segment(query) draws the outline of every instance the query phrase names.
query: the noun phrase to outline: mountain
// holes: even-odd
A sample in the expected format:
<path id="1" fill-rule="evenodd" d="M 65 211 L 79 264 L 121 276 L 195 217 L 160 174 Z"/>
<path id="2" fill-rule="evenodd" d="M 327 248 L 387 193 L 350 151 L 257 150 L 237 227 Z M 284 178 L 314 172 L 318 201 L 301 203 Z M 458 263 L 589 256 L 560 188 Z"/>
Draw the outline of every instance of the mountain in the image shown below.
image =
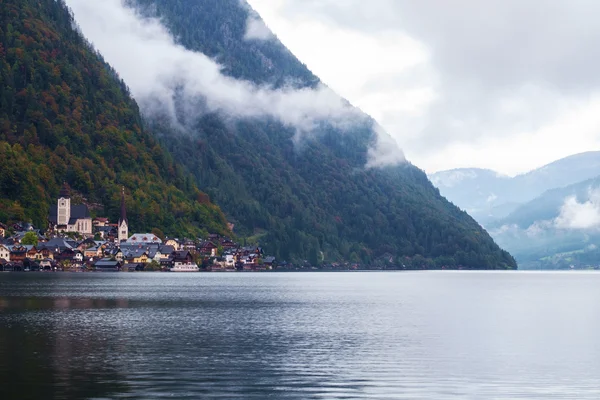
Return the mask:
<path id="1" fill-rule="evenodd" d="M 480 223 L 484 224 L 496 216 L 508 215 L 518 203 L 512 203 L 499 197 L 510 190 L 511 178 L 501 175 L 493 170 L 472 168 L 461 168 L 436 173 L 429 176 L 432 182 L 444 196 L 466 211 Z"/>
<path id="2" fill-rule="evenodd" d="M 281 260 L 307 260 L 312 263 L 342 261 L 403 264 L 408 267 L 424 268 L 457 267 L 484 269 L 516 268 L 514 259 L 496 245 L 487 233 L 466 213 L 449 203 L 428 180 L 424 172 L 407 162 L 385 166 L 386 162 L 372 162 L 378 140 L 391 141 L 390 136 L 382 135 L 373 120 L 356 109 L 349 111 L 350 118 L 335 118 L 336 109 L 326 107 L 343 102 L 329 96 L 322 106 L 314 107 L 312 100 L 316 94 L 325 94 L 322 83 L 271 34 L 268 40 L 248 40 L 246 29 L 249 21 L 262 23 L 256 13 L 244 2 L 236 0 L 131 0 L 127 3 L 136 7 L 138 12 L 147 17 L 158 17 L 183 48 L 207 55 L 219 63 L 219 72 L 212 70 L 211 81 L 195 81 L 195 86 L 178 75 L 169 80 L 177 82 L 172 98 L 178 123 L 174 124 L 165 103 L 158 107 L 150 98 L 136 97 L 145 108 L 146 122 L 162 143 L 196 177 L 196 181 L 222 208 L 235 227 L 235 232 L 250 242 L 257 242 Z M 288 107 L 278 114 L 282 102 L 272 103 L 273 114 L 245 115 L 261 106 L 248 101 L 233 109 L 223 98 L 225 89 L 207 94 L 207 86 L 218 81 L 242 98 L 250 95 L 258 104 L 266 98 L 289 99 Z M 192 67 L 184 61 L 195 62 L 199 60 L 177 48 L 172 53 L 183 60 L 177 67 L 180 72 Z M 191 75 L 192 79 L 212 68 L 203 58 Z M 206 96 L 189 101 L 185 94 L 200 86 Z M 322 117 L 310 119 L 309 128 L 298 127 L 297 121 L 306 122 L 309 109 Z M 402 152 L 398 149 L 390 157 L 398 159 Z M 211 110 L 217 96 L 219 108 Z"/>
<path id="3" fill-rule="evenodd" d="M 566 268 L 570 266 L 581 267 L 600 264 L 600 253 L 597 247 L 600 242 L 600 175 L 598 177 L 561 188 L 549 190 L 533 200 L 520 206 L 506 217 L 490 225 L 490 231 L 498 242 L 510 249 L 515 254 L 523 268 Z"/>
<path id="4" fill-rule="evenodd" d="M 70 184 L 79 200 L 92 206 L 93 210 L 116 221 L 119 215 L 120 186 L 126 187 L 129 224 L 135 231 L 159 228 L 170 234 L 193 235 L 209 232 L 227 233 L 225 216 L 194 183 L 195 179 L 181 168 L 144 127 L 136 104 L 125 85 L 75 28 L 73 17 L 62 0 L 0 0 L 0 7 L 0 184 L 0 221 L 29 220 L 41 228 L 47 225 L 49 206 L 53 204 L 64 180 Z"/>
<path id="5" fill-rule="evenodd" d="M 444 196 L 468 212 L 477 220 L 485 226 L 493 222 L 506 217 L 521 205 L 541 195 L 545 191 L 566 186 L 596 177 L 600 170 L 600 150 L 573 155 L 559 160 L 524 174 L 513 177 L 502 176 L 494 171 L 478 169 L 459 169 L 434 173 L 429 176 L 432 181 Z"/>

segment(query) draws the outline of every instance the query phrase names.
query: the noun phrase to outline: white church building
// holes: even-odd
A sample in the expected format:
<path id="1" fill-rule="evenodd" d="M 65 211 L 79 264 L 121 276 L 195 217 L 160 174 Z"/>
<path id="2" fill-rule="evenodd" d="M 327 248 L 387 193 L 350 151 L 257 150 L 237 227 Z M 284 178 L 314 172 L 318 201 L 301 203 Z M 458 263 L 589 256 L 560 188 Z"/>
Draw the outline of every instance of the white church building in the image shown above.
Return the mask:
<path id="1" fill-rule="evenodd" d="M 84 204 L 78 205 L 71 205 L 70 188 L 65 182 L 59 194 L 56 206 L 51 206 L 49 218 L 50 227 L 60 232 L 74 232 L 86 236 L 91 236 L 93 227 L 91 218 L 88 207 Z"/>

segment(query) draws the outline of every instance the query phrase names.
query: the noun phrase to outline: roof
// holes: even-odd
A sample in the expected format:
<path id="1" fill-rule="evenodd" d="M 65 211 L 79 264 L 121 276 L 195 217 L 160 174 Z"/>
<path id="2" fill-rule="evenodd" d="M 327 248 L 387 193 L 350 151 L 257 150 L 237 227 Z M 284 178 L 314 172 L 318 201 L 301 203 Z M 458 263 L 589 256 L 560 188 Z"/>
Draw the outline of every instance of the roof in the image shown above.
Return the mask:
<path id="1" fill-rule="evenodd" d="M 65 249 L 72 249 L 73 247 L 72 245 L 68 243 L 65 239 L 61 238 L 54 238 L 45 243 L 40 244 L 39 248 L 44 248 L 53 249 L 57 248 L 61 251 Z"/>
<path id="2" fill-rule="evenodd" d="M 127 244 L 150 243 L 155 243 L 162 244 L 162 240 L 155 235 L 151 233 L 134 233 L 126 242 Z"/>
<path id="3" fill-rule="evenodd" d="M 90 214 L 87 205 L 83 204 L 78 205 L 71 205 L 70 212 L 70 217 L 69 224 L 74 223 L 77 219 L 81 219 L 90 218 Z M 57 205 L 52 205 L 50 208 L 49 217 L 49 221 L 55 224 L 57 223 Z"/>
<path id="4" fill-rule="evenodd" d="M 132 249 L 128 251 L 123 253 L 125 258 L 127 259 L 138 258 L 145 254 L 147 255 L 146 249 Z"/>
<path id="5" fill-rule="evenodd" d="M 175 250 L 173 246 L 165 245 L 163 245 L 159 247 L 159 251 L 163 254 L 170 254 L 174 252 Z"/>
<path id="6" fill-rule="evenodd" d="M 122 264 L 118 261 L 115 261 L 108 259 L 100 259 L 93 264 L 97 268 L 117 268 Z"/>
<path id="7" fill-rule="evenodd" d="M 191 255 L 189 251 L 178 251 L 173 253 L 173 258 L 176 260 L 186 259 L 187 257 L 191 257 Z"/>

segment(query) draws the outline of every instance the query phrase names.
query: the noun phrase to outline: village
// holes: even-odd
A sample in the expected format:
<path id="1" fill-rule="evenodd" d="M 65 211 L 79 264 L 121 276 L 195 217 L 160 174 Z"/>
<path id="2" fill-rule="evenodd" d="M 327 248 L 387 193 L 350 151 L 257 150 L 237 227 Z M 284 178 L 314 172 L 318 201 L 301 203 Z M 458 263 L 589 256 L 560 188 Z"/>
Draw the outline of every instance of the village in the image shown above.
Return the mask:
<path id="1" fill-rule="evenodd" d="M 72 205 L 69 186 L 65 183 L 60 192 L 56 203 L 50 210 L 48 231 L 42 232 L 28 222 L 15 223 L 9 226 L 0 223 L 0 271 L 165 271 L 186 272 L 209 271 L 267 271 L 277 267 L 275 257 L 265 255 L 260 247 L 252 246 L 242 246 L 227 237 L 211 234 L 206 238 L 179 238 L 159 237 L 153 233 L 139 233 L 129 234 L 129 224 L 127 219 L 123 189 L 121 201 L 121 213 L 118 223 L 113 223 L 107 218 L 91 218 L 87 205 Z"/>

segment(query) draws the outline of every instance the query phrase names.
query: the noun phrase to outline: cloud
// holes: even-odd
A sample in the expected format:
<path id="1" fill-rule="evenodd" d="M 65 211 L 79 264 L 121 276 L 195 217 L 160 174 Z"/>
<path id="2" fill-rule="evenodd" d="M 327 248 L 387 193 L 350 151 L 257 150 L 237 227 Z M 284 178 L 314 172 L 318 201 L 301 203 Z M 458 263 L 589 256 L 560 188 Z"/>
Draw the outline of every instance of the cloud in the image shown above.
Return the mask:
<path id="1" fill-rule="evenodd" d="M 298 89 L 291 86 L 276 89 L 266 85 L 256 85 L 248 81 L 234 79 L 222 73 L 222 67 L 214 60 L 201 53 L 188 50 L 177 44 L 167 29 L 158 19 L 143 17 L 133 9 L 125 6 L 121 0 L 90 1 L 86 0 L 67 0 L 83 33 L 118 72 L 142 106 L 144 114 L 167 113 L 175 123 L 185 124 L 185 120 L 175 111 L 183 107 L 187 118 L 207 112 L 217 112 L 233 118 L 251 118 L 274 117 L 287 126 L 297 128 L 297 141 L 311 134 L 315 127 L 324 122 L 346 130 L 357 124 L 370 123 L 367 117 L 329 88 L 322 84 L 315 88 Z M 256 24 L 258 16 L 252 13 L 247 35 L 254 37 L 262 35 Z M 387 136 L 379 131 L 377 137 L 385 140 Z M 369 153 L 376 157 L 381 151 L 373 150 Z M 389 140 L 386 144 L 387 150 L 394 144 Z M 396 160 L 386 155 L 387 160 Z"/>
<path id="2" fill-rule="evenodd" d="M 377 140 L 373 146 L 368 149 L 368 161 L 366 165 L 367 168 L 373 168 L 384 167 L 392 165 L 397 165 L 406 161 L 404 154 L 401 150 L 399 150 L 396 143 L 392 137 L 383 130 L 377 123 L 374 127 Z"/>
<path id="3" fill-rule="evenodd" d="M 398 141 L 412 160 L 429 171 L 460 167 L 493 168 L 513 175 L 568 155 L 600 146 L 600 134 L 596 120 L 588 116 L 599 112 L 600 76 L 597 72 L 600 29 L 595 17 L 600 10 L 600 2 L 593 0 L 511 0 L 491 2 L 464 0 L 453 2 L 434 0 L 373 0 L 369 2 L 354 0 L 249 0 L 294 52 L 299 49 L 308 65 L 319 75 L 334 74 L 352 59 L 352 66 L 367 73 L 390 63 L 383 60 L 390 53 L 414 60 L 413 65 L 395 65 L 396 73 L 378 73 L 368 85 L 354 90 L 350 79 L 342 76 L 332 86 L 375 117 Z M 317 55 L 312 49 L 322 36 L 326 45 L 337 34 L 346 35 L 349 45 L 343 62 L 337 62 L 338 55 L 327 57 L 327 48 Z M 371 48 L 382 50 L 364 57 L 360 42 L 373 42 Z M 386 47 L 385 40 L 390 37 L 405 39 Z M 320 27 L 319 35 L 310 36 L 315 26 Z M 404 107 L 406 93 L 411 93 L 406 100 L 414 108 Z"/>
<path id="4" fill-rule="evenodd" d="M 555 226 L 560 229 L 575 229 L 582 230 L 600 228 L 600 188 L 592 189 L 588 189 L 588 200 L 584 202 L 579 202 L 575 196 L 571 196 L 567 198 L 561 208 L 559 216 L 555 220 Z"/>
<path id="5" fill-rule="evenodd" d="M 275 36 L 271 30 L 267 26 L 263 20 L 260 16 L 250 5 L 246 0 L 238 0 L 241 7 L 247 10 L 248 14 L 246 22 L 246 30 L 244 36 L 244 40 L 270 40 L 275 39 Z"/>

